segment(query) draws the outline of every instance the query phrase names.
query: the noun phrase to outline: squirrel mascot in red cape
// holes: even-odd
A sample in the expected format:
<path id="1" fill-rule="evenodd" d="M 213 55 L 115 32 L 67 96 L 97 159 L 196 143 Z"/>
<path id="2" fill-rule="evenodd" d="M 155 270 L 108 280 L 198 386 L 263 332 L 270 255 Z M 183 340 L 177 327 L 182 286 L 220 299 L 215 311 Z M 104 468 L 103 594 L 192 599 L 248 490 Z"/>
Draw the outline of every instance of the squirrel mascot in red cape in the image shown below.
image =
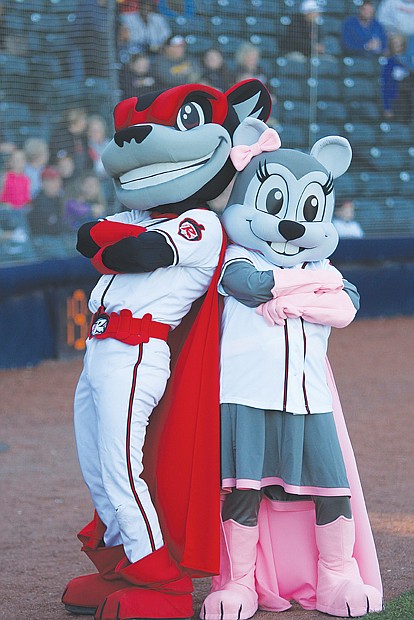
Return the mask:
<path id="1" fill-rule="evenodd" d="M 89 307 L 93 315 L 82 372 L 76 390 L 74 404 L 75 435 L 80 465 L 95 508 L 94 519 L 77 535 L 98 572 L 70 580 L 61 601 L 73 613 L 94 615 L 99 620 L 122 620 L 144 618 L 192 618 L 192 578 L 219 573 L 220 484 L 219 453 L 219 317 L 217 285 L 226 240 L 218 217 L 206 205 L 226 188 L 236 172 L 230 157 L 233 133 L 248 115 L 266 121 L 271 111 L 271 96 L 259 80 L 243 80 L 224 93 L 205 85 L 191 84 L 121 101 L 114 109 L 115 135 L 102 154 L 102 162 L 114 182 L 118 199 L 128 210 L 80 227 L 77 248 L 102 275 L 90 296 Z M 181 331 L 174 364 L 170 364 L 170 340 Z M 183 325 L 194 312 L 195 301 L 200 303 L 187 331 Z"/>

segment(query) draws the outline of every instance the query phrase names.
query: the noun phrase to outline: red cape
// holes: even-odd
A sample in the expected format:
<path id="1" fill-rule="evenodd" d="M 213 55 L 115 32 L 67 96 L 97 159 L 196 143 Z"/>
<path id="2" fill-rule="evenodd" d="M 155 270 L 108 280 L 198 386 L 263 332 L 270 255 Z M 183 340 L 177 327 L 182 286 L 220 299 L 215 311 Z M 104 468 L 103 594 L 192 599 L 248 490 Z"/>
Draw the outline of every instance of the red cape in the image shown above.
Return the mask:
<path id="1" fill-rule="evenodd" d="M 165 541 L 171 554 L 192 577 L 203 577 L 219 573 L 220 567 L 220 414 L 219 405 L 220 313 L 217 287 L 225 250 L 224 240 L 219 262 L 209 288 L 197 312 L 197 301 L 190 314 L 172 334 L 182 339 L 172 344 L 173 370 L 164 395 L 160 403 L 151 415 L 144 450 L 144 476 L 148 484 L 159 518 Z"/>

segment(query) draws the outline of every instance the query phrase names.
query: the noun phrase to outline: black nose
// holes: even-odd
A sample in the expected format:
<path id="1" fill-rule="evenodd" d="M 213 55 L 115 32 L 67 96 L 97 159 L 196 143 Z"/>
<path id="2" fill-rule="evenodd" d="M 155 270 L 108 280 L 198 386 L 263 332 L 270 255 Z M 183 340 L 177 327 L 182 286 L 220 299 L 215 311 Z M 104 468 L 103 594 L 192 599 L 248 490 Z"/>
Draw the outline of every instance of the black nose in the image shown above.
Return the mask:
<path id="1" fill-rule="evenodd" d="M 289 220 L 283 220 L 278 224 L 279 231 L 286 240 L 289 241 L 299 238 L 303 235 L 305 231 L 305 227 L 301 224 L 297 222 Z"/>
<path id="2" fill-rule="evenodd" d="M 140 126 L 134 126 L 123 129 L 115 133 L 114 140 L 118 147 L 122 147 L 125 142 L 130 143 L 132 139 L 138 144 L 144 141 L 149 134 L 152 130 L 152 127 L 148 125 L 144 125 Z"/>

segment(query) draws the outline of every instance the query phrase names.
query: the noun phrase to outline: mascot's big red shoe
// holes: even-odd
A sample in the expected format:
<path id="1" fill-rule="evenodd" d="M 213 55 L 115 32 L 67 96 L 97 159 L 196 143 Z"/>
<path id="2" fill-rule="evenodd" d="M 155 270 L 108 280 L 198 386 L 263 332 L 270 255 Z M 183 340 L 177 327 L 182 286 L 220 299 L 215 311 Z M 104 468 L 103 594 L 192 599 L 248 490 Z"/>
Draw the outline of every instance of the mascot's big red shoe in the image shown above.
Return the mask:
<path id="1" fill-rule="evenodd" d="M 192 269 L 202 274 L 206 271 L 197 256 L 197 247 L 210 238 L 213 255 L 217 255 L 224 236 L 216 215 L 209 212 L 208 201 L 215 199 L 227 188 L 236 171 L 230 157 L 234 131 L 247 116 L 267 121 L 271 108 L 270 94 L 260 81 L 252 79 L 237 84 L 224 93 L 205 85 L 191 84 L 121 101 L 114 110 L 115 134 L 102 155 L 103 165 L 114 182 L 117 198 L 127 211 L 97 222 L 86 223 L 79 229 L 77 248 L 101 274 L 110 274 L 103 297 L 124 304 L 122 310 L 110 313 L 119 320 L 113 334 L 109 316 L 97 309 L 90 333 L 91 342 L 114 338 L 134 347 L 136 334 L 132 335 L 131 306 L 157 308 L 169 295 L 158 286 L 156 298 L 147 299 L 147 273 L 170 274 L 168 286 L 176 274 Z M 219 490 L 216 483 L 220 470 L 218 385 L 219 369 L 219 320 L 217 285 L 220 270 L 216 265 L 214 275 L 191 327 L 177 343 L 183 343 L 183 355 L 178 356 L 170 341 L 173 362 L 167 390 L 148 426 L 143 450 L 144 474 L 162 534 L 162 541 L 144 553 L 131 547 L 133 538 L 126 533 L 130 522 L 121 524 L 118 515 L 112 517 L 113 501 L 105 502 L 105 509 L 111 512 L 111 527 L 97 520 L 78 535 L 84 544 L 83 549 L 98 569 L 98 574 L 79 577 L 70 581 L 62 599 L 68 610 L 75 613 L 95 613 L 99 620 L 150 618 L 188 618 L 193 615 L 191 578 L 210 576 L 219 572 Z M 168 339 L 165 333 L 153 335 L 141 314 L 139 347 L 152 338 Z M 191 248 L 192 263 L 184 265 L 180 253 L 182 243 Z M 178 324 L 190 307 L 182 307 L 177 299 Z M 152 321 L 150 329 L 170 326 Z M 131 495 L 132 471 L 125 491 Z M 82 443 L 84 462 L 90 459 Z M 80 421 L 77 436 L 82 437 L 83 427 Z M 135 282 L 139 282 L 139 297 L 134 291 Z M 99 506 L 100 516 L 105 523 L 103 508 Z M 130 326 L 125 334 L 124 318 Z M 88 484 L 93 499 L 95 490 Z M 134 445 L 136 455 L 140 446 Z M 204 449 L 207 440 L 210 450 Z"/>
<path id="2" fill-rule="evenodd" d="M 115 570 L 128 584 L 136 587 L 125 588 L 108 596 L 98 608 L 95 616 L 96 620 L 111 620 L 115 618 L 122 620 L 141 618 L 186 618 L 190 620 L 193 614 L 192 599 L 193 586 L 190 577 L 184 574 L 170 556 L 166 547 L 164 546 L 132 565 L 126 560 L 121 561 Z"/>
<path id="3" fill-rule="evenodd" d="M 122 544 L 112 547 L 103 547 L 103 535 L 106 529 L 95 512 L 94 519 L 78 533 L 78 537 L 83 544 L 82 549 L 98 570 L 98 573 L 78 577 L 71 580 L 63 593 L 62 600 L 67 610 L 74 613 L 84 615 L 93 615 L 101 601 L 112 592 L 129 585 L 127 582 L 123 581 L 121 575 L 114 570 L 120 562 L 126 558 Z"/>

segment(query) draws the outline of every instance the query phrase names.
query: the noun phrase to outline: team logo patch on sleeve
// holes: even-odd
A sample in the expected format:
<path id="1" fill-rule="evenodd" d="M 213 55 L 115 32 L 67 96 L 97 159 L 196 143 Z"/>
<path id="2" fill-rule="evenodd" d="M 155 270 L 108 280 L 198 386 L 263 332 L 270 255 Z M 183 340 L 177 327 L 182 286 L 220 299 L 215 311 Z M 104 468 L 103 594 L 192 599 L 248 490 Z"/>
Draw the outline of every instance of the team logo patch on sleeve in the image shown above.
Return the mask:
<path id="1" fill-rule="evenodd" d="M 202 231 L 206 229 L 203 225 L 198 223 L 194 220 L 190 218 L 184 218 L 179 224 L 178 234 L 187 240 L 192 241 L 197 241 L 201 240 L 202 236 Z"/>

